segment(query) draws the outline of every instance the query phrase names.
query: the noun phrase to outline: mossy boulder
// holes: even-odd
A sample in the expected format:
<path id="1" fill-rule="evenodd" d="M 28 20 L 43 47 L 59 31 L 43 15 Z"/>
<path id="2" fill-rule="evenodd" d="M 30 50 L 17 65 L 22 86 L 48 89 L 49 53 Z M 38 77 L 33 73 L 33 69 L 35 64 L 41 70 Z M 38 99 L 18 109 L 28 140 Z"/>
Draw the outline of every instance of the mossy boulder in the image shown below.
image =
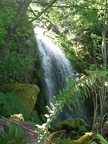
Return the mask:
<path id="1" fill-rule="evenodd" d="M 73 119 L 68 120 L 70 119 L 68 119 L 58 123 L 54 126 L 53 126 L 48 130 L 52 132 L 58 131 L 65 130 L 66 130 L 66 131 L 63 137 L 64 138 L 76 139 L 85 134 L 85 132 L 91 131 L 90 130 L 90 126 L 81 118 L 77 118 Z"/>
<path id="2" fill-rule="evenodd" d="M 81 118 L 77 118 L 75 119 L 65 120 L 56 124 L 53 128 L 55 130 L 61 130 L 74 131 L 84 131 L 82 130 L 87 131 L 86 127 L 87 125 L 83 119 Z"/>
<path id="3" fill-rule="evenodd" d="M 0 91 L 4 93 L 11 92 L 16 94 L 23 102 L 23 106 L 30 111 L 34 108 L 35 105 L 37 100 L 37 96 L 40 90 L 39 89 L 37 85 L 33 84 L 25 84 L 19 83 L 16 83 L 12 84 L 8 84 L 0 87 Z"/>

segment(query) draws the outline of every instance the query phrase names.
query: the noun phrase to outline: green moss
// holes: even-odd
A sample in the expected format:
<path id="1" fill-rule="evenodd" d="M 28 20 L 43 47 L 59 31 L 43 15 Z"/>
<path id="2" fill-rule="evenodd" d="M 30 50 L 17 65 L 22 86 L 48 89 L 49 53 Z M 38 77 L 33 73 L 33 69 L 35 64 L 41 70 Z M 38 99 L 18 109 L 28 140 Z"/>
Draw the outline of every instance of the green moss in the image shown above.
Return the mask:
<path id="1" fill-rule="evenodd" d="M 61 139 L 59 140 L 59 144 L 76 144 L 76 142 L 75 142 L 69 138 L 67 139 Z"/>
<path id="2" fill-rule="evenodd" d="M 28 119 L 27 120 L 32 122 L 34 125 L 34 127 L 36 123 L 37 124 L 42 125 L 43 123 L 40 119 L 38 115 L 37 111 L 33 110 L 32 111 L 29 116 L 30 117 L 27 116 Z"/>
<path id="3" fill-rule="evenodd" d="M 81 136 L 85 134 L 85 132 L 87 132 L 88 131 L 87 126 L 87 125 L 83 119 L 81 118 L 75 118 L 77 119 L 65 120 L 61 122 L 60 122 L 54 126 L 49 129 L 49 131 L 53 132 L 61 130 L 66 130 L 66 137 L 70 137 L 71 135 L 71 138 L 75 140 L 75 139 L 77 139 Z M 74 142 L 75 143 L 77 141 L 74 141 Z M 73 143 L 73 141 L 71 142 Z"/>
<path id="4" fill-rule="evenodd" d="M 35 106 L 35 108 L 40 116 L 42 113 L 44 116 L 46 113 L 48 113 L 47 109 L 46 109 L 45 98 L 44 95 L 42 95 L 40 92 L 38 96 L 39 96 L 39 99 L 37 99 L 37 102 Z M 45 116 L 44 117 L 45 117 Z"/>
<path id="5" fill-rule="evenodd" d="M 91 139 L 93 138 L 93 134 L 91 133 L 87 133 L 81 137 L 77 140 L 73 140 L 69 138 L 65 139 L 58 139 L 59 144 L 91 144 L 92 143 Z"/>
<path id="6" fill-rule="evenodd" d="M 81 130 L 81 129 L 85 131 L 87 129 L 83 127 L 87 126 L 86 125 L 85 121 L 84 120 L 80 118 L 75 118 L 77 119 L 65 120 L 61 122 L 56 125 L 55 124 L 55 128 L 54 126 L 55 130 L 62 130 L 60 129 L 70 131 L 74 130 L 77 131 Z M 82 127 L 81 128 L 81 126 L 82 126 Z"/>
<path id="7" fill-rule="evenodd" d="M 75 140 L 76 144 L 91 144 L 91 141 L 89 141 L 93 138 L 93 134 L 91 133 L 85 133 L 85 135 L 84 135 L 77 140 Z"/>
<path id="8" fill-rule="evenodd" d="M 0 88 L 1 91 L 7 93 L 7 92 L 11 92 L 17 94 L 18 96 L 23 102 L 24 107 L 31 111 L 34 107 L 37 100 L 37 94 L 39 93 L 39 89 L 37 85 L 33 84 L 27 84 L 15 83 L 13 84 L 8 84 L 1 87 Z"/>
<path id="9" fill-rule="evenodd" d="M 79 132 L 86 132 L 87 130 L 85 126 L 79 126 Z"/>

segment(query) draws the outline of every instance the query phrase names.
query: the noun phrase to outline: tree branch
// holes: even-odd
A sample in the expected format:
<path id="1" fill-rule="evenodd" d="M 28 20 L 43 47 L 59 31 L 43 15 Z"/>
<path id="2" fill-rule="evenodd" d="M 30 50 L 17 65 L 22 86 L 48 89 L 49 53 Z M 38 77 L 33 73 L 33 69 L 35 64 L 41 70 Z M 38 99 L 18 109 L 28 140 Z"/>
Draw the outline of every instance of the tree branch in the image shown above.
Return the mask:
<path id="1" fill-rule="evenodd" d="M 53 5 L 52 7 L 65 8 L 73 8 L 71 7 L 76 8 L 74 7 L 78 8 L 92 10 L 104 10 L 106 9 L 101 9 L 91 8 L 80 6 L 73 4 L 71 5 Z M 49 4 L 49 3 L 35 2 L 31 2 L 37 4 L 44 6 L 50 5 Z"/>
<path id="2" fill-rule="evenodd" d="M 53 0 L 51 3 L 50 2 L 48 6 L 46 6 L 46 8 L 44 10 L 39 13 L 38 12 L 38 16 L 37 14 L 36 17 L 29 21 L 32 22 L 36 20 L 44 13 L 51 7 L 52 7 L 53 4 L 57 2 L 57 0 Z"/>
<path id="3" fill-rule="evenodd" d="M 33 0 L 25 0 L 23 4 L 21 5 L 23 6 L 19 8 L 16 14 L 13 19 L 13 22 L 11 24 L 11 29 L 16 29 L 19 25 L 20 22 L 22 18 L 26 13 L 27 10 L 29 6 L 32 1 Z"/>

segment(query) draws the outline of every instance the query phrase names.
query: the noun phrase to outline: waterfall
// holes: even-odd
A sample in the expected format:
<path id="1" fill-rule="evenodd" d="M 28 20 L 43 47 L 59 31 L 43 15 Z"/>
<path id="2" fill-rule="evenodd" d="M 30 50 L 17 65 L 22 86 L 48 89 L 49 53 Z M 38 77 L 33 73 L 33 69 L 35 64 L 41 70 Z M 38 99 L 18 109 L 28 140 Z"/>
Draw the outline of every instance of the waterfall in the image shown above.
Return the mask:
<path id="1" fill-rule="evenodd" d="M 34 33 L 35 32 L 38 45 L 38 50 L 39 48 L 40 55 L 42 59 L 41 66 L 42 64 L 42 68 L 44 71 L 43 86 L 44 88 L 46 93 L 47 105 L 49 105 L 49 102 L 53 102 L 54 101 L 53 97 L 57 95 L 59 91 L 60 90 L 64 90 L 62 89 L 66 87 L 66 77 L 71 80 L 74 74 L 73 75 L 73 70 L 71 65 L 69 61 L 66 57 L 65 55 L 59 47 L 55 45 L 54 44 L 48 37 L 44 36 L 44 30 L 41 28 L 37 27 L 34 29 Z M 70 111 L 66 106 L 63 110 L 63 114 L 60 114 L 58 117 L 59 120 L 57 121 L 60 121 L 64 119 L 76 118 L 77 117 L 82 117 L 82 113 L 84 114 L 82 110 L 81 109 L 77 115 L 76 112 L 74 112 Z"/>

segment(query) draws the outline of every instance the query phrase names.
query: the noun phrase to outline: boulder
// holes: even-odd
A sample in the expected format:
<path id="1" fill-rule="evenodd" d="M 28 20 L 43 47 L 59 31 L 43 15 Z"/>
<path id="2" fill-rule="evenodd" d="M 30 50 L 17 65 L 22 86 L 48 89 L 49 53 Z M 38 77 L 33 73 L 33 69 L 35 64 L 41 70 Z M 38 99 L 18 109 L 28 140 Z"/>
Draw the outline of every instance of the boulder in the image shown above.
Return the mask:
<path id="1" fill-rule="evenodd" d="M 86 129 L 87 124 L 85 122 L 82 118 L 76 118 L 74 119 L 68 119 L 58 123 L 53 127 L 55 130 L 60 130 L 73 131 L 71 130 L 77 131 L 79 131 L 83 128 L 81 127 L 85 127 L 84 131 L 88 129 Z"/>
<path id="2" fill-rule="evenodd" d="M 39 92 L 40 91 L 38 86 L 34 84 L 25 84 L 19 83 L 15 83 L 13 84 L 8 84 L 0 87 L 0 91 L 4 93 L 11 92 L 15 94 L 22 100 L 23 104 L 24 107 L 30 111 L 34 108 L 35 105 L 37 100 L 37 96 Z"/>
<path id="3" fill-rule="evenodd" d="M 85 132 L 89 132 L 87 131 L 91 128 L 90 127 L 82 118 L 76 118 L 74 119 L 70 119 L 64 120 L 58 123 L 54 126 L 50 127 L 49 131 L 53 132 L 57 131 L 61 131 L 65 130 L 66 131 L 64 135 L 63 134 L 63 138 L 66 138 L 75 139 L 83 135 L 84 135 Z"/>

